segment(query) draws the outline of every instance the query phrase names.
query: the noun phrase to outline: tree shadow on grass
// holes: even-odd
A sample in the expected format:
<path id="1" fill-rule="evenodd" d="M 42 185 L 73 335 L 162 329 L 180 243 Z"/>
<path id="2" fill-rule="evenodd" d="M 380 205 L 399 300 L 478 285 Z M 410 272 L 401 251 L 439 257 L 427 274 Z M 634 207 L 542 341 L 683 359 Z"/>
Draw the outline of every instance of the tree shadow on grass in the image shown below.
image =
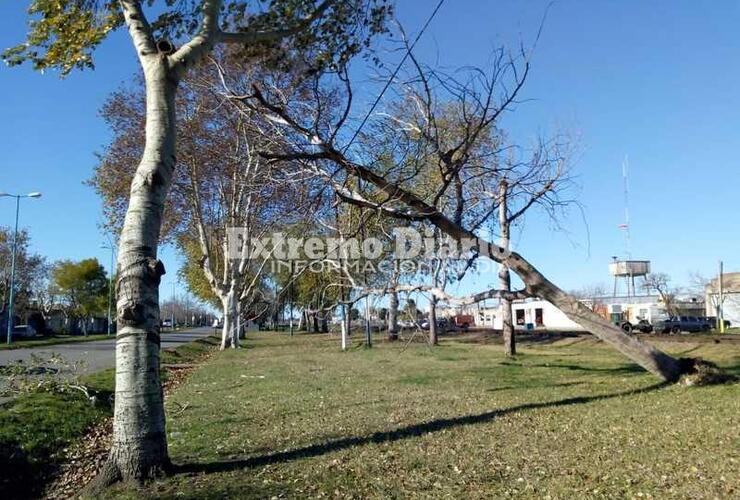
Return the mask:
<path id="1" fill-rule="evenodd" d="M 644 373 L 644 369 L 636 364 L 629 364 L 621 365 L 617 367 L 609 368 L 592 367 L 574 364 L 554 363 L 526 364 L 511 362 L 502 362 L 501 365 L 518 366 L 528 368 L 557 368 L 575 371 L 598 372 L 614 374 Z"/>
<path id="2" fill-rule="evenodd" d="M 174 466 L 172 472 L 182 474 L 219 473 L 264 466 L 306 458 L 311 458 L 334 452 L 365 445 L 399 441 L 441 431 L 446 429 L 489 422 L 499 417 L 522 411 L 569 406 L 650 392 L 657 390 L 670 384 L 662 382 L 642 388 L 615 393 L 590 396 L 581 396 L 546 402 L 528 403 L 507 408 L 476 414 L 434 420 L 411 425 L 388 431 L 381 431 L 363 436 L 354 436 L 337 439 L 293 449 L 231 461 L 180 464 Z"/>
<path id="3" fill-rule="evenodd" d="M 497 387 L 486 389 L 486 392 L 494 392 L 510 390 L 518 390 L 525 389 L 542 388 L 567 387 L 586 384 L 588 382 L 582 381 L 574 381 L 572 382 L 567 382 L 551 384 L 541 384 L 537 383 L 517 385 L 510 385 Z"/>

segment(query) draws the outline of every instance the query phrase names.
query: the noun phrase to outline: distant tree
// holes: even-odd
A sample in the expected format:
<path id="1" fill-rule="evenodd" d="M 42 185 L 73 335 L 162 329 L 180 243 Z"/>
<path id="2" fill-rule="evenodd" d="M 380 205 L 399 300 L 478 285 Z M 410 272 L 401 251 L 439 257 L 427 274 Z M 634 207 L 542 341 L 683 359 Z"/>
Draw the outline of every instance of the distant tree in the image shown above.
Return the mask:
<path id="1" fill-rule="evenodd" d="M 94 258 L 75 262 L 67 260 L 56 263 L 52 269 L 53 284 L 63 298 L 65 304 L 71 316 L 82 320 L 83 335 L 88 336 L 88 320 L 97 314 L 103 314 L 107 308 L 108 286 L 108 280 L 105 268 Z"/>
<path id="2" fill-rule="evenodd" d="M 30 248 L 30 238 L 26 230 L 20 230 L 18 236 L 16 259 L 15 292 L 14 299 L 14 315 L 23 318 L 35 303 L 37 294 L 45 287 L 45 282 L 48 276 L 49 268 L 45 258 L 32 252 Z M 13 229 L 5 227 L 0 227 L 0 310 L 2 314 L 0 318 L 1 325 L 7 318 L 10 285 L 13 236 Z"/>
<path id="3" fill-rule="evenodd" d="M 577 298 L 581 300 L 592 300 L 604 297 L 608 295 L 607 288 L 603 283 L 597 283 L 593 284 L 584 286 L 579 289 L 571 291 L 570 294 Z"/>
<path id="4" fill-rule="evenodd" d="M 560 134 L 550 139 L 541 138 L 530 148 L 508 147 L 506 153 L 507 159 L 494 163 L 493 170 L 496 174 L 498 185 L 497 189 L 499 245 L 507 251 L 511 251 L 511 234 L 513 225 L 522 227 L 525 216 L 537 209 L 547 214 L 552 222 L 556 224 L 568 206 L 578 202 L 563 195 L 572 187 L 570 159 L 573 145 L 567 135 Z M 503 295 L 500 300 L 502 309 L 502 334 L 504 341 L 504 349 L 507 356 L 515 356 L 516 350 L 511 298 Z M 499 267 L 499 288 L 507 292 L 511 292 L 511 275 L 507 264 L 504 260 Z M 519 157 L 514 155 L 515 151 L 520 152 Z"/>
<path id="5" fill-rule="evenodd" d="M 306 206 L 307 197 L 300 194 L 311 191 L 311 182 L 295 176 L 291 170 L 275 168 L 255 153 L 260 150 L 267 150 L 275 140 L 259 133 L 264 126 L 259 115 L 251 116 L 221 106 L 219 74 L 247 92 L 250 82 L 271 76 L 274 82 L 280 77 L 249 64 L 237 64 L 221 51 L 213 56 L 218 60 L 218 70 L 212 65 L 196 67 L 182 83 L 176 102 L 184 118 L 178 122 L 178 135 L 182 141 L 170 193 L 164 208 L 162 236 L 176 243 L 186 260 L 180 274 L 194 294 L 221 309 L 223 320 L 221 348 L 239 346 L 242 320 L 265 280 L 265 259 L 249 256 L 249 244 L 238 256 L 229 253 L 229 229 L 238 228 L 249 237 L 258 238 L 311 211 Z M 102 113 L 113 132 L 114 139 L 106 148 L 90 182 L 105 201 L 107 223 L 117 232 L 121 230 L 130 196 L 129 187 L 120 181 L 122 171 L 133 175 L 144 145 L 145 108 L 142 87 L 115 92 L 106 103 Z M 286 86 L 291 84 L 290 75 L 284 78 Z"/>
<path id="6" fill-rule="evenodd" d="M 653 291 L 657 292 L 669 315 L 674 316 L 679 315 L 677 314 L 676 303 L 677 295 L 681 292 L 680 288 L 671 286 L 671 279 L 669 275 L 665 273 L 650 273 L 645 277 L 644 286 L 649 293 Z"/>

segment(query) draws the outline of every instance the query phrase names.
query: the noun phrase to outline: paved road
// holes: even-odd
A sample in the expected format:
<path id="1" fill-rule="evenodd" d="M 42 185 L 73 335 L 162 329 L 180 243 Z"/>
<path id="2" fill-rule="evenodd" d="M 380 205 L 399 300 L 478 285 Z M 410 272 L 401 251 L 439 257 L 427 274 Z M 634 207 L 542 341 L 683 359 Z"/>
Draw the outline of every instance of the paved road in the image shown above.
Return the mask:
<path id="1" fill-rule="evenodd" d="M 68 362 L 85 361 L 85 372 L 89 373 L 115 366 L 115 339 L 89 342 L 69 343 L 39 347 L 0 351 L 0 366 L 7 365 L 19 360 L 26 362 L 30 360 L 33 353 L 47 358 L 53 353 L 61 354 Z M 165 333 L 161 336 L 163 349 L 172 348 L 208 335 L 213 332 L 212 328 L 205 327 L 172 333 Z"/>

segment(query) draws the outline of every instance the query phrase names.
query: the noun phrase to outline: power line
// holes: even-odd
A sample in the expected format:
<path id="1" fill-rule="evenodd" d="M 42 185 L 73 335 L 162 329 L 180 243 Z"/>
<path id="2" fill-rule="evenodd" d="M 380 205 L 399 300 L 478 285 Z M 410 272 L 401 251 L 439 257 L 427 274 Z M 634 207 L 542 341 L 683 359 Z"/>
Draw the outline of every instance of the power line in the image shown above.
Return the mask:
<path id="1" fill-rule="evenodd" d="M 398 73 L 413 49 L 442 6 L 445 0 L 440 0 L 424 24 L 412 43 L 408 48 L 406 52 L 389 79 L 375 100 L 370 109 L 363 119 L 360 125 L 344 149 L 345 153 L 347 151 L 359 134 L 374 110 Z"/>

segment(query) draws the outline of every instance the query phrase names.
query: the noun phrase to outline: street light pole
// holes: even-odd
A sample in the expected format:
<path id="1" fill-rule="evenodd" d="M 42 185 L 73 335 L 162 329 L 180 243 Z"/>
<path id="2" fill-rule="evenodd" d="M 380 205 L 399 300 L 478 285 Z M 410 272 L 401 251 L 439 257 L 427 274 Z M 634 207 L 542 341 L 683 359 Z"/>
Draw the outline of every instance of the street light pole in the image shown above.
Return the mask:
<path id="1" fill-rule="evenodd" d="M 19 210 L 21 198 L 39 198 L 42 194 L 37 192 L 33 192 L 26 195 L 14 195 L 7 193 L 0 193 L 0 197 L 14 197 L 16 200 L 15 225 L 12 249 L 11 266 L 11 275 L 9 293 L 8 313 L 7 336 L 7 345 L 12 343 L 13 320 L 14 298 L 16 259 L 18 236 Z"/>
<path id="2" fill-rule="evenodd" d="M 174 331 L 175 329 L 175 310 L 176 294 L 175 290 L 176 284 L 173 280 L 172 285 L 172 299 L 171 320 L 171 330 Z"/>
<path id="3" fill-rule="evenodd" d="M 101 248 L 110 249 L 109 283 L 108 300 L 107 325 L 107 336 L 112 336 L 112 307 L 113 285 L 114 263 L 114 253 L 115 249 L 109 237 L 109 245 L 101 244 Z"/>

